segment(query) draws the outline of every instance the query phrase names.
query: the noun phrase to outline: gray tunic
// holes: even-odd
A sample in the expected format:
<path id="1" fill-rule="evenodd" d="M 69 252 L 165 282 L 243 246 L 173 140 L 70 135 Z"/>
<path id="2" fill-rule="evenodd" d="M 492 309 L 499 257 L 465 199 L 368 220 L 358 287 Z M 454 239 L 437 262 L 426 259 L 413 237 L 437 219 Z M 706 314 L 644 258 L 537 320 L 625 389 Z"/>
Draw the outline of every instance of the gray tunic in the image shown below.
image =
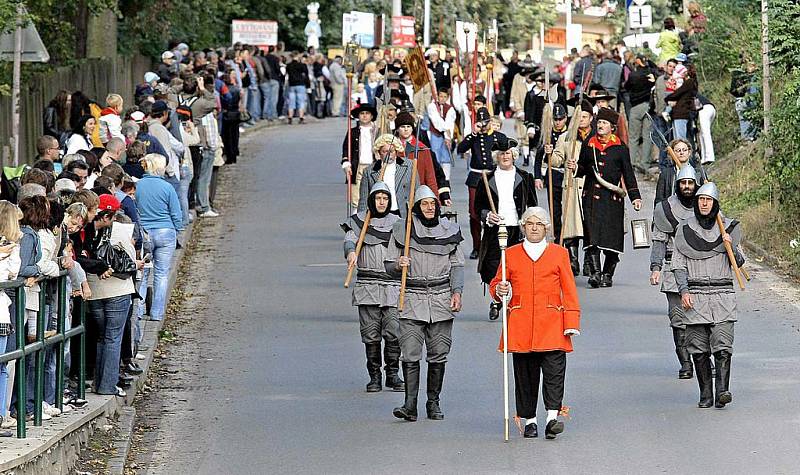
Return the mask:
<path id="1" fill-rule="evenodd" d="M 650 271 L 661 270 L 661 293 L 677 293 L 678 289 L 673 272 L 671 270 L 671 263 L 673 251 L 673 239 L 679 224 L 693 216 L 693 209 L 685 207 L 680 201 L 676 195 L 672 195 L 666 200 L 659 202 L 654 209 L 653 220 L 651 258 Z"/>
<path id="2" fill-rule="evenodd" d="M 675 237 L 672 267 L 680 294 L 688 292 L 693 298 L 693 308 L 685 311 L 684 320 L 687 325 L 704 324 L 713 324 L 736 321 L 736 299 L 733 284 L 733 272 L 722 239 L 719 229 L 716 225 L 708 230 L 702 228 L 693 215 L 683 224 L 679 225 Z M 730 219 L 723 219 L 727 233 L 731 235 L 736 261 L 741 266 L 744 262 L 743 254 L 739 248 L 741 240 L 741 230 L 738 222 Z"/>
<path id="3" fill-rule="evenodd" d="M 450 301 L 453 294 L 462 292 L 464 284 L 464 268 L 465 260 L 460 244 L 463 239 L 459 225 L 441 217 L 438 225 L 430 228 L 424 226 L 417 218 L 413 216 L 409 255 L 411 261 L 407 277 L 404 308 L 400 315 L 400 319 L 408 319 L 432 323 L 454 319 L 455 315 L 450 309 Z M 405 237 L 405 221 L 399 221 L 395 224 L 388 250 L 388 255 L 385 261 L 386 270 L 397 277 L 402 273 L 396 267 L 396 262 L 403 252 Z"/>
<path id="4" fill-rule="evenodd" d="M 385 269 L 384 262 L 389 253 L 388 246 L 393 226 L 400 218 L 395 214 L 389 214 L 381 218 L 374 218 L 370 220 L 365 239 L 357 260 L 357 280 L 353 288 L 352 301 L 353 306 L 370 305 L 385 307 L 396 307 L 399 293 L 399 280 L 389 275 Z M 362 211 L 350 217 L 341 227 L 345 230 L 344 249 L 345 258 L 350 252 L 355 251 L 357 241 L 362 228 L 366 213 Z"/>

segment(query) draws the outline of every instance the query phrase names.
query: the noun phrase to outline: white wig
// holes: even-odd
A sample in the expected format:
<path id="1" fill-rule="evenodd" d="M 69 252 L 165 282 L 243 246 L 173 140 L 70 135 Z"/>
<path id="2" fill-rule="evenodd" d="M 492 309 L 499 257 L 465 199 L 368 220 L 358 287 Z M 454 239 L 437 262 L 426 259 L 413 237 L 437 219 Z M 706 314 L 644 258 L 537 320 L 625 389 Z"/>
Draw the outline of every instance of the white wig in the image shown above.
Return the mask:
<path id="1" fill-rule="evenodd" d="M 549 218 L 549 212 L 541 207 L 538 206 L 534 207 L 529 207 L 525 210 L 520 219 L 519 224 L 521 229 L 524 234 L 524 227 L 529 218 L 535 217 L 536 218 L 545 225 L 547 230 L 551 230 L 550 229 L 552 225 Z"/>
<path id="2" fill-rule="evenodd" d="M 519 149 L 516 147 L 514 147 L 510 149 L 512 153 L 513 160 L 516 161 L 519 156 Z M 497 164 L 498 156 L 502 152 L 498 150 L 494 150 L 493 152 L 492 150 L 492 159 L 494 164 Z"/>

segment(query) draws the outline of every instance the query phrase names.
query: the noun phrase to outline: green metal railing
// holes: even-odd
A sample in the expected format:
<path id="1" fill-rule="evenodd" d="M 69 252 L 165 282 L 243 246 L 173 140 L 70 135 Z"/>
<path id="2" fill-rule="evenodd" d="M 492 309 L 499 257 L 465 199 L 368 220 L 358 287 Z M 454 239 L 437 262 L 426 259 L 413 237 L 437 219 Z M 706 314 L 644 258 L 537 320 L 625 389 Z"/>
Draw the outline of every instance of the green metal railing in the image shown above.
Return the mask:
<path id="1" fill-rule="evenodd" d="M 26 372 L 26 356 L 34 357 L 34 403 L 33 420 L 34 426 L 42 426 L 42 405 L 44 394 L 45 350 L 56 345 L 56 372 L 55 405 L 59 410 L 63 410 L 64 376 L 64 357 L 65 343 L 72 337 L 79 336 L 78 398 L 85 399 L 85 355 L 86 345 L 85 322 L 85 301 L 78 298 L 80 309 L 80 324 L 66 331 L 66 319 L 72 317 L 68 312 L 66 285 L 67 271 L 63 270 L 59 276 L 40 282 L 39 309 L 37 316 L 37 325 L 36 340 L 26 345 L 24 278 L 6 282 L 0 282 L 0 291 L 7 289 L 15 289 L 16 302 L 15 309 L 15 334 L 17 345 L 17 350 L 0 355 L 0 363 L 16 362 L 15 379 L 18 383 L 16 392 L 17 430 L 17 438 L 26 438 L 26 405 L 27 401 L 26 388 L 27 377 Z M 48 324 L 46 310 L 51 287 L 48 283 L 56 280 L 57 308 L 57 334 L 45 339 L 45 329 Z"/>

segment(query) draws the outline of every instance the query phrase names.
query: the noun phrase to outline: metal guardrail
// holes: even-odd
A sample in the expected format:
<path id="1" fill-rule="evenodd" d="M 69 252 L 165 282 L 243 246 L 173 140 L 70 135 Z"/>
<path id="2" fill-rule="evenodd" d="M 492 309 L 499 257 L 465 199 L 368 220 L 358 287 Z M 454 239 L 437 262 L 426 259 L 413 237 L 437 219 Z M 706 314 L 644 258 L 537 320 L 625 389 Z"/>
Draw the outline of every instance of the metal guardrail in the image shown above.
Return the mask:
<path id="1" fill-rule="evenodd" d="M 36 340 L 26 345 L 24 278 L 6 282 L 0 282 L 0 291 L 15 289 L 15 334 L 17 345 L 17 350 L 0 355 L 0 363 L 16 362 L 15 379 L 18 383 L 16 393 L 17 429 L 17 438 L 26 438 L 26 405 L 27 401 L 26 388 L 27 377 L 26 372 L 26 360 L 29 356 L 34 358 L 34 401 L 33 420 L 34 426 L 42 426 L 42 404 L 44 397 L 45 352 L 48 348 L 56 346 L 56 372 L 55 405 L 59 410 L 63 410 L 64 376 L 64 357 L 65 343 L 72 337 L 79 337 L 78 397 L 85 400 L 85 367 L 86 345 L 85 319 L 86 307 L 84 299 L 79 299 L 80 324 L 66 331 L 66 318 L 72 318 L 68 311 L 66 288 L 67 271 L 63 270 L 58 276 L 40 282 L 39 309 L 37 316 L 37 325 Z M 51 287 L 48 283 L 53 281 L 57 282 L 57 334 L 45 339 L 47 303 Z"/>

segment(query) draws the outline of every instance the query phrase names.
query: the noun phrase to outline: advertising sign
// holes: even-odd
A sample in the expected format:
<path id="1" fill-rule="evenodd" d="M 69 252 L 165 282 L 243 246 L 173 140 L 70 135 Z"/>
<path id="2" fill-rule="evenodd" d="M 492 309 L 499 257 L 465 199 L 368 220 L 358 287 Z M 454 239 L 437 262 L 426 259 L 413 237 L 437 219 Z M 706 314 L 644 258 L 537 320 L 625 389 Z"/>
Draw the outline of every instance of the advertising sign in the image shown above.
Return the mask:
<path id="1" fill-rule="evenodd" d="M 260 47 L 273 46 L 277 44 L 278 40 L 278 25 L 276 21 L 246 20 L 232 20 L 231 28 L 232 34 L 232 44 L 238 43 L 253 45 Z"/>

